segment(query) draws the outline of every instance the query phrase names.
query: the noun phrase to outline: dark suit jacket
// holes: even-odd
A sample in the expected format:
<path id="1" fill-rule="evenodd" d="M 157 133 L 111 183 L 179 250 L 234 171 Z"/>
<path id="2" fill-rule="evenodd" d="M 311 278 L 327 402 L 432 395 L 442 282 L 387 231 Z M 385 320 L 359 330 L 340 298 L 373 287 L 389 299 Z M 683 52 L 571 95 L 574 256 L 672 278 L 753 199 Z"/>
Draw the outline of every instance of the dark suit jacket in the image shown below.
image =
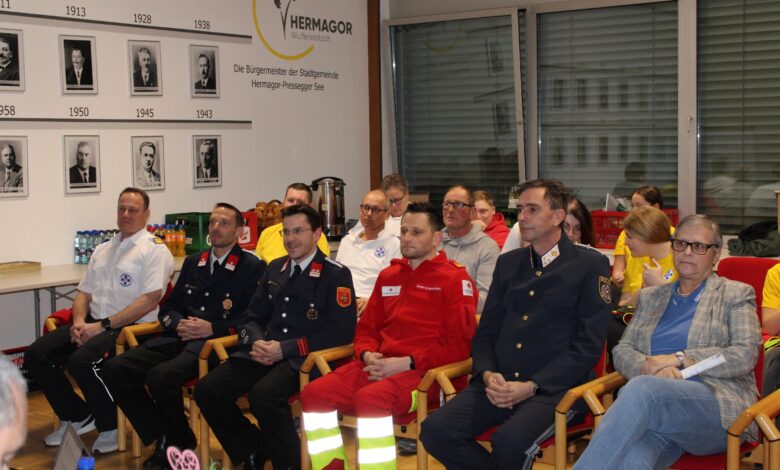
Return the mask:
<path id="1" fill-rule="evenodd" d="M 196 171 L 196 178 L 200 179 L 204 179 L 205 178 L 203 168 L 199 165 L 198 164 Z M 211 169 L 210 178 L 216 178 L 219 176 L 218 173 L 218 167 L 215 166 L 215 167 Z"/>
<path id="2" fill-rule="evenodd" d="M 150 70 L 149 79 L 146 85 L 144 85 L 141 71 L 138 70 L 133 73 L 133 88 L 157 88 L 158 86 L 157 74 L 156 70 Z M 145 91 L 144 89 L 140 91 Z"/>
<path id="3" fill-rule="evenodd" d="M 10 178 L 6 184 L 5 179 L 5 168 L 0 168 L 0 192 L 16 192 L 20 190 L 23 185 L 23 176 L 22 167 L 16 164 L 11 169 Z"/>
<path id="4" fill-rule="evenodd" d="M 146 344 L 150 347 L 157 345 L 180 341 L 175 329 L 182 318 L 197 317 L 211 322 L 214 338 L 236 333 L 238 317 L 245 311 L 257 289 L 259 281 L 266 269 L 266 263 L 252 253 L 244 250 L 236 244 L 222 265 L 211 273 L 210 262 L 210 250 L 205 250 L 188 256 L 183 263 L 181 272 L 173 289 L 160 308 L 158 316 L 165 331 L 160 338 L 149 340 Z M 198 353 L 205 341 L 211 338 L 189 340 L 186 345 L 187 350 Z M 233 270 L 225 267 L 233 261 Z"/>
<path id="5" fill-rule="evenodd" d="M 538 258 L 532 265 L 530 247 L 513 250 L 499 257 L 476 335 L 472 342 L 473 382 L 482 384 L 482 374 L 488 370 L 500 373 L 508 380 L 533 381 L 537 383 L 542 394 L 555 397 L 561 395 L 574 386 L 586 382 L 602 351 L 610 316 L 609 287 L 610 272 L 608 259 L 593 249 L 572 244 L 564 233 L 558 243 L 560 255 L 543 268 Z"/>
<path id="6" fill-rule="evenodd" d="M 85 185 L 83 184 L 95 185 L 97 181 L 96 170 L 94 166 L 89 166 L 89 180 L 86 182 L 84 182 L 80 171 L 77 165 L 75 165 L 69 168 L 69 182 L 71 186 L 78 185 Z"/>
<path id="7" fill-rule="evenodd" d="M 214 79 L 212 78 L 208 78 L 206 82 L 206 85 L 204 87 L 201 80 L 197 80 L 194 84 L 195 91 L 196 90 L 215 90 L 216 88 L 216 84 Z"/>
<path id="8" fill-rule="evenodd" d="M 81 78 L 81 85 L 93 85 L 93 77 L 91 67 L 85 66 L 82 71 Z M 72 68 L 68 68 L 66 74 L 66 85 L 78 85 L 75 70 Z"/>
<path id="9" fill-rule="evenodd" d="M 18 65 L 15 60 L 10 63 L 2 70 L 0 70 L 0 81 L 20 81 L 19 74 L 19 70 Z"/>
<path id="10" fill-rule="evenodd" d="M 311 263 L 299 276 L 297 280 L 290 282 L 291 264 L 288 256 L 276 259 L 270 263 L 248 308 L 243 315 L 246 321 L 239 332 L 239 351 L 233 356 L 248 358 L 248 351 L 255 340 L 262 339 L 279 341 L 284 359 L 295 369 L 299 369 L 309 352 L 351 343 L 353 338 L 357 317 L 353 283 L 349 269 L 329 259 L 318 249 Z"/>

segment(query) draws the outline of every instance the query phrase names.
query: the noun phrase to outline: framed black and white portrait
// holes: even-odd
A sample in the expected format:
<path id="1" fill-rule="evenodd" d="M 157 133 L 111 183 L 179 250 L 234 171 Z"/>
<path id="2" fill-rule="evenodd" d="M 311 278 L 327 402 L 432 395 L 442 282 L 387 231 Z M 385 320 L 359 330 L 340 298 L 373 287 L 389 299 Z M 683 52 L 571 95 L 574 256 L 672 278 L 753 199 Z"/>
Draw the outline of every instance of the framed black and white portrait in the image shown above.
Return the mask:
<path id="1" fill-rule="evenodd" d="M 21 136 L 0 136 L 0 198 L 5 197 L 11 197 L 28 196 L 28 190 L 29 180 L 28 176 L 27 141 L 27 137 Z"/>
<path id="2" fill-rule="evenodd" d="M 159 41 L 146 41 L 128 40 L 128 47 L 130 91 L 131 96 L 148 95 L 162 95 L 162 79 L 161 46 Z"/>
<path id="3" fill-rule="evenodd" d="M 23 34 L 21 30 L 4 29 L 0 29 L 0 91 L 24 91 L 24 69 L 23 46 Z"/>
<path id="4" fill-rule="evenodd" d="M 191 92 L 191 97 L 219 97 L 219 51 L 217 46 L 190 45 Z"/>
<path id="5" fill-rule="evenodd" d="M 97 66 L 96 41 L 94 37 L 88 36 L 75 36 L 59 35 L 60 71 L 63 94 L 94 94 L 98 93 L 97 78 Z"/>
<path id="6" fill-rule="evenodd" d="M 131 136 L 133 186 L 149 191 L 165 189 L 165 171 L 163 145 L 163 136 Z"/>
<path id="7" fill-rule="evenodd" d="M 193 136 L 193 165 L 194 187 L 213 187 L 222 186 L 222 169 L 221 136 L 217 135 L 210 135 L 208 136 Z"/>
<path id="8" fill-rule="evenodd" d="M 66 194 L 100 192 L 101 190 L 99 136 L 64 136 L 63 149 L 64 175 Z"/>

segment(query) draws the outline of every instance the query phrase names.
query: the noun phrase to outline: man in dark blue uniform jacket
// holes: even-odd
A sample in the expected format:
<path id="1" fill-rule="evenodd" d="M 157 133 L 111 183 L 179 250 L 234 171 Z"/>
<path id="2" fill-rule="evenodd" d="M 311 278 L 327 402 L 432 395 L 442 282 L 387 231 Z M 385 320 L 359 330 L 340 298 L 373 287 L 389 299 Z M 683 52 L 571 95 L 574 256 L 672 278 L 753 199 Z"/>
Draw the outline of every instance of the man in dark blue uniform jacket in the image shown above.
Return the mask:
<path id="1" fill-rule="evenodd" d="M 423 422 L 421 439 L 427 450 L 449 469 L 519 468 L 530 469 L 541 443 L 553 434 L 554 408 L 567 390 L 588 380 L 601 352 L 606 336 L 610 307 L 609 286 L 609 264 L 607 258 L 592 249 L 572 244 L 560 229 L 571 194 L 560 182 L 553 180 L 536 180 L 525 183 L 520 189 L 518 219 L 523 241 L 530 241 L 531 247 L 514 250 L 499 257 L 476 336 L 472 342 L 473 373 L 470 385 L 444 407 Z M 492 436 L 492 455 L 475 441 L 475 437 L 494 426 L 501 426 Z"/>
<path id="2" fill-rule="evenodd" d="M 209 234 L 213 248 L 186 257 L 175 286 L 161 307 L 158 315 L 164 330 L 163 334 L 111 360 L 104 366 L 102 374 L 117 403 L 131 421 L 141 440 L 146 445 L 156 441 L 155 451 L 144 463 L 145 467 L 167 468 L 166 446 L 194 449 L 197 443 L 184 412 L 181 386 L 198 374 L 198 354 L 207 339 L 236 334 L 239 320 L 256 292 L 259 281 L 265 270 L 265 263 L 252 253 L 241 249 L 237 242 L 239 231 L 245 223 L 241 211 L 229 204 L 219 202 L 209 217 Z"/>
<path id="3" fill-rule="evenodd" d="M 316 247 L 321 234 L 321 218 L 315 210 L 305 204 L 286 207 L 282 212 L 283 242 L 288 255 L 271 262 L 247 311 L 245 324 L 239 331 L 239 351 L 201 380 L 195 390 L 197 404 L 231 460 L 237 464 L 244 462 L 244 469 L 262 469 L 266 460 L 270 458 L 275 469 L 299 468 L 300 463 L 300 444 L 287 400 L 299 390 L 298 370 L 309 352 L 350 343 L 353 339 L 356 320 L 356 306 L 352 279 L 349 269 L 329 259 Z M 250 409 L 260 424 L 260 429 L 246 419 L 235 401 L 246 393 L 248 397 Z"/>

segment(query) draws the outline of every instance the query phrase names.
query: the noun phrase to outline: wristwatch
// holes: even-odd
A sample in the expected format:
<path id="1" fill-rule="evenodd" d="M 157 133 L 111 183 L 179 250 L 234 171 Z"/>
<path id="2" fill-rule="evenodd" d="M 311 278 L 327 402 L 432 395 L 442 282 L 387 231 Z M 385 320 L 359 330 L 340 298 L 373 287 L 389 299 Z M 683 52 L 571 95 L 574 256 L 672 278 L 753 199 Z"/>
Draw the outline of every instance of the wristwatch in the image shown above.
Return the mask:
<path id="1" fill-rule="evenodd" d="M 679 363 L 678 368 L 683 368 L 685 363 L 686 356 L 684 352 L 682 351 L 678 351 L 674 353 Z"/>
<path id="2" fill-rule="evenodd" d="M 111 328 L 111 323 L 110 318 L 105 318 L 100 321 L 101 326 L 106 330 L 110 330 Z"/>

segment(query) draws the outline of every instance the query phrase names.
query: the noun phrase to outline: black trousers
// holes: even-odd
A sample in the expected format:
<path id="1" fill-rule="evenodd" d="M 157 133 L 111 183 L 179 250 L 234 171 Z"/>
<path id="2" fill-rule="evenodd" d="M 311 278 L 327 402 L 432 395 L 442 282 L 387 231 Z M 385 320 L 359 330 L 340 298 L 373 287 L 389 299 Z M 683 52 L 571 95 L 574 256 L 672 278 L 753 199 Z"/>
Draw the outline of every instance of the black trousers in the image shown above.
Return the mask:
<path id="1" fill-rule="evenodd" d="M 38 383 L 58 418 L 63 421 L 82 421 L 90 415 L 94 416 L 97 428 L 100 432 L 113 430 L 117 428 L 115 403 L 102 379 L 101 368 L 105 360 L 114 354 L 117 331 L 111 330 L 102 332 L 94 336 L 80 348 L 70 341 L 70 327 L 63 326 L 37 339 L 24 354 L 25 366 Z M 74 379 L 84 395 L 84 400 L 75 392 L 71 383 L 65 375 L 64 366 Z"/>
<path id="2" fill-rule="evenodd" d="M 422 424 L 420 439 L 429 453 L 441 462 L 448 469 L 530 469 L 541 443 L 553 435 L 554 409 L 562 395 L 548 396 L 538 395 L 518 404 L 512 409 L 499 408 L 490 403 L 481 384 L 472 383 L 441 409 L 430 415 Z M 492 454 L 476 442 L 475 437 L 498 424 L 499 428 L 492 436 Z"/>
<path id="3" fill-rule="evenodd" d="M 182 393 L 182 385 L 198 375 L 198 357 L 195 353 L 185 350 L 185 344 L 179 341 L 149 347 L 145 344 L 117 356 L 106 363 L 103 369 L 103 376 L 118 405 L 130 420 L 143 443 L 149 445 L 164 433 L 169 443 L 181 448 L 194 448 L 196 440 L 185 415 Z"/>
<path id="4" fill-rule="evenodd" d="M 299 389 L 298 372 L 286 360 L 268 367 L 247 359 L 231 357 L 200 380 L 195 390 L 195 398 L 201 412 L 232 461 L 238 464 L 245 461 L 250 454 L 257 451 L 262 456 L 271 459 L 274 469 L 300 468 L 300 441 L 294 425 L 288 401 Z M 259 429 L 246 419 L 235 401 L 246 393 L 251 411 L 258 421 Z"/>

